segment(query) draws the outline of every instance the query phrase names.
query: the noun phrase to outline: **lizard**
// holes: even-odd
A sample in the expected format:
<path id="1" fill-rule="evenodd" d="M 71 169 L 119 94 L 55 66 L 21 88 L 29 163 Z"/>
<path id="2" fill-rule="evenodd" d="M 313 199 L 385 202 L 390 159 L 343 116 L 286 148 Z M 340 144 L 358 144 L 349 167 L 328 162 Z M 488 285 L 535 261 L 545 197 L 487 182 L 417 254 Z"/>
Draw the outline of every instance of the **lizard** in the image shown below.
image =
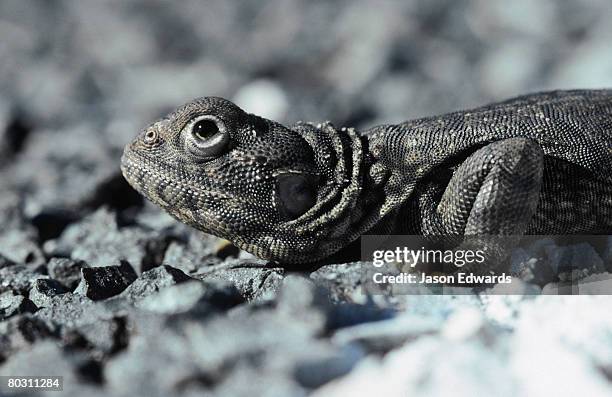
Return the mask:
<path id="1" fill-rule="evenodd" d="M 125 148 L 120 162 L 123 175 L 135 189 L 180 221 L 202 231 L 231 241 L 238 247 L 265 259 L 287 264 L 318 263 L 350 248 L 363 234 L 478 235 L 571 234 L 612 234 L 612 90 L 561 90 L 529 94 L 464 111 L 416 119 L 393 125 L 381 125 L 359 132 L 353 128 L 336 128 L 331 122 L 315 123 L 298 122 L 289 126 L 248 113 L 230 101 L 215 96 L 194 99 L 143 129 Z"/>

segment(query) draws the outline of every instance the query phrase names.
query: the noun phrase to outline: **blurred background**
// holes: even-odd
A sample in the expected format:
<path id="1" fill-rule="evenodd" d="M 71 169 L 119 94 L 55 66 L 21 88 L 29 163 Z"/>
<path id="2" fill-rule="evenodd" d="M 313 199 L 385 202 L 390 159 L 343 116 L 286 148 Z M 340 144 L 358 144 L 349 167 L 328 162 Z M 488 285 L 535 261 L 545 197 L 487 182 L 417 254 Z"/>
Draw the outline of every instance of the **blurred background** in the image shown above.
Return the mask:
<path id="1" fill-rule="evenodd" d="M 122 147 L 147 123 L 194 97 L 215 95 L 234 100 L 248 111 L 284 122 L 330 120 L 338 125 L 364 127 L 466 108 L 524 93 L 547 89 L 612 87 L 612 5 L 608 0 L 470 1 L 451 0 L 403 1 L 317 1 L 295 0 L 240 1 L 171 1 L 143 0 L 76 1 L 10 0 L 0 2 L 0 188 L 18 188 L 31 218 L 45 211 L 71 211 L 96 201 L 113 202 L 112 197 L 94 198 L 96 188 L 110 192 L 118 176 L 118 160 Z"/>

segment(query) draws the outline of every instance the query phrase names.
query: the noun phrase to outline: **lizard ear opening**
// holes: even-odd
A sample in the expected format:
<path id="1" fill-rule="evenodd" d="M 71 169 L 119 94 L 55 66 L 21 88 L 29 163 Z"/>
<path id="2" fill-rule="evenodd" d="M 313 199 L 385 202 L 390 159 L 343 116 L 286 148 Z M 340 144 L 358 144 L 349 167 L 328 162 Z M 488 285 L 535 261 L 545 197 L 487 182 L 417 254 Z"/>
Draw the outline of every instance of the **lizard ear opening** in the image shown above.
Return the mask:
<path id="1" fill-rule="evenodd" d="M 303 174 L 286 173 L 278 175 L 276 180 L 277 188 L 276 190 L 277 206 L 283 217 L 287 220 L 292 220 L 297 218 L 305 213 L 315 205 L 317 199 L 316 180 L 311 176 Z"/>
<path id="2" fill-rule="evenodd" d="M 219 155 L 225 150 L 229 143 L 230 137 L 225 124 L 220 120 L 215 117 L 206 115 L 199 117 L 193 120 L 184 128 L 183 133 L 185 137 L 185 147 L 188 153 L 201 160 L 209 160 Z"/>

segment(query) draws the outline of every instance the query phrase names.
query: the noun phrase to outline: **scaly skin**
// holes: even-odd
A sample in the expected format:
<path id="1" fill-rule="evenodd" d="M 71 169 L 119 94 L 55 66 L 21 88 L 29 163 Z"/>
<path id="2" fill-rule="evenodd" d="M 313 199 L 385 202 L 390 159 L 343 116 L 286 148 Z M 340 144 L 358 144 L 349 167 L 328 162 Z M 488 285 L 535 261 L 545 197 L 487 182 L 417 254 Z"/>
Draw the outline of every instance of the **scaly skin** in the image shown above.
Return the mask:
<path id="1" fill-rule="evenodd" d="M 146 128 L 126 147 L 122 160 L 122 173 L 134 188 L 179 220 L 202 231 L 228 239 L 241 248 L 264 258 L 286 263 L 306 263 L 320 261 L 346 247 L 364 233 L 400 233 L 438 235 L 603 234 L 612 234 L 612 90 L 560 91 L 528 95 L 475 109 L 373 128 L 361 134 L 352 129 L 337 129 L 331 124 L 298 123 L 290 128 L 245 112 L 227 100 L 214 97 L 196 99 Z"/>

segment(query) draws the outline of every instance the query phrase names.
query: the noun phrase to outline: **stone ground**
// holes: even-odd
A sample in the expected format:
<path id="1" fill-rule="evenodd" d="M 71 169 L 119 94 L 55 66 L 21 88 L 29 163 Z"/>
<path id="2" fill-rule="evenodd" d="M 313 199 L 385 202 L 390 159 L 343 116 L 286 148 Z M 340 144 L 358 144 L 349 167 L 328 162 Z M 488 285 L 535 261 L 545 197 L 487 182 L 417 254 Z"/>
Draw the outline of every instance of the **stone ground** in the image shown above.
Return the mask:
<path id="1" fill-rule="evenodd" d="M 524 281 L 517 281 L 527 295 L 366 295 L 361 288 L 362 263 L 329 265 L 312 272 L 296 272 L 257 259 L 221 241 L 177 223 L 146 202 L 124 182 L 118 167 L 122 147 L 148 122 L 196 96 L 217 95 L 232 99 L 248 110 L 283 122 L 332 120 L 336 124 L 362 128 L 473 106 L 534 90 L 612 87 L 612 8 L 607 0 L 573 1 L 384 1 L 315 2 L 292 0 L 248 2 L 150 1 L 18 1 L 0 2 L 0 302 L 0 375 L 64 375 L 65 395 L 189 395 L 250 396 L 441 395 L 610 395 L 612 391 L 612 298 L 606 295 L 554 296 L 563 281 L 581 282 L 582 291 L 606 293 L 612 269 L 612 239 L 597 250 L 587 245 L 569 245 L 564 261 L 533 249 L 512 257 Z M 555 275 L 569 263 L 575 271 Z"/>

